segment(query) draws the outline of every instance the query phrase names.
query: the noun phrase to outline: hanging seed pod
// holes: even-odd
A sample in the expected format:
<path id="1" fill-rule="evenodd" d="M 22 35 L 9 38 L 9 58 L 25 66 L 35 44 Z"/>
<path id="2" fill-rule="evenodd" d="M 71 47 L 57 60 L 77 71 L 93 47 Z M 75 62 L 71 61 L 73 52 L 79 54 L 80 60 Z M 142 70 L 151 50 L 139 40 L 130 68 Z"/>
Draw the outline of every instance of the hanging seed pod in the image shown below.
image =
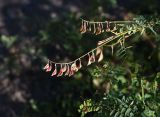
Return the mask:
<path id="1" fill-rule="evenodd" d="M 65 63 L 62 69 L 63 69 L 63 72 L 66 72 L 67 68 L 66 64 Z"/>
<path id="2" fill-rule="evenodd" d="M 97 48 L 96 52 L 96 56 L 98 56 L 98 62 L 102 61 L 103 59 L 103 53 L 102 48 Z"/>
<path id="3" fill-rule="evenodd" d="M 45 70 L 49 68 L 49 62 L 48 62 L 43 69 Z"/>
<path id="4" fill-rule="evenodd" d="M 81 59 L 79 59 L 79 63 L 77 67 L 79 70 L 82 66 Z"/>
<path id="5" fill-rule="evenodd" d="M 85 20 L 84 24 L 84 28 L 83 32 L 84 34 L 87 30 L 87 22 Z"/>
<path id="6" fill-rule="evenodd" d="M 55 68 L 51 76 L 55 76 L 57 73 L 57 67 L 55 63 Z"/>
<path id="7" fill-rule="evenodd" d="M 91 61 L 91 57 L 89 53 L 88 55 L 88 61 L 87 66 L 91 64 L 92 62 Z"/>
<path id="8" fill-rule="evenodd" d="M 102 27 L 100 22 L 98 28 L 99 26 L 99 34 L 103 33 L 102 32 Z"/>
<path id="9" fill-rule="evenodd" d="M 83 18 L 82 20 L 80 30 L 80 32 L 83 32 L 84 28 L 83 22 L 84 24 Z"/>
<path id="10" fill-rule="evenodd" d="M 95 55 L 93 50 L 92 52 L 92 56 L 91 54 L 90 59 L 91 63 L 95 62 Z"/>
<path id="11" fill-rule="evenodd" d="M 78 69 L 76 65 L 76 62 L 74 62 L 71 66 L 69 74 L 69 77 L 73 75 L 77 70 L 78 72 Z"/>
<path id="12" fill-rule="evenodd" d="M 92 30 L 92 27 L 90 23 L 89 24 L 89 32 L 93 31 Z"/>
<path id="13" fill-rule="evenodd" d="M 62 65 L 61 63 L 61 67 L 57 76 L 58 77 L 62 76 L 63 74 L 63 70 Z"/>
<path id="14" fill-rule="evenodd" d="M 50 62 L 49 64 L 48 62 L 49 66 L 46 70 L 46 72 L 50 72 L 52 70 L 52 66 Z"/>
<path id="15" fill-rule="evenodd" d="M 63 73 L 62 69 L 61 69 L 58 74 L 57 77 L 59 77 L 63 75 Z"/>
<path id="16" fill-rule="evenodd" d="M 71 66 L 71 70 L 75 72 L 79 71 L 78 70 L 78 69 L 75 61 Z"/>
<path id="17" fill-rule="evenodd" d="M 107 20 L 106 23 L 106 32 L 110 31 L 110 24 Z"/>
<path id="18" fill-rule="evenodd" d="M 86 21 L 86 32 L 89 31 L 89 23 L 90 22 Z"/>
<path id="19" fill-rule="evenodd" d="M 117 29 L 117 24 L 114 23 L 114 26 L 113 31 L 116 31 Z"/>
<path id="20" fill-rule="evenodd" d="M 104 28 L 103 23 L 101 23 L 101 27 L 102 33 L 104 32 Z"/>
<path id="21" fill-rule="evenodd" d="M 67 63 L 67 69 L 65 75 L 65 76 L 69 75 L 70 71 L 70 67 Z"/>
<path id="22" fill-rule="evenodd" d="M 74 71 L 72 70 L 70 70 L 69 77 L 73 75 L 74 73 Z"/>
<path id="23" fill-rule="evenodd" d="M 97 26 L 96 35 L 101 34 L 101 27 L 100 23 L 96 24 L 99 26 Z"/>
<path id="24" fill-rule="evenodd" d="M 95 56 L 93 50 L 90 56 L 90 53 L 88 53 L 88 62 L 87 66 L 93 63 L 94 61 L 95 63 Z"/>
<path id="25" fill-rule="evenodd" d="M 80 31 L 82 34 L 85 33 L 87 30 L 87 22 L 83 20 L 83 24 L 82 22 L 83 28 L 82 27 Z"/>

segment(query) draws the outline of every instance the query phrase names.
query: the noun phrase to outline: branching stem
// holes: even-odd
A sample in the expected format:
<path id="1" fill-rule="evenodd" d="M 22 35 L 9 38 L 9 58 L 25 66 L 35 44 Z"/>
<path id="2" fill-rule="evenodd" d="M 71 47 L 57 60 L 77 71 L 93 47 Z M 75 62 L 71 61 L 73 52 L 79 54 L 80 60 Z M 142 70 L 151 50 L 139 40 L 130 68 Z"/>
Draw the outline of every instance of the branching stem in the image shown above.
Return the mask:
<path id="1" fill-rule="evenodd" d="M 59 62 L 61 63 L 54 62 L 50 60 L 48 60 L 52 63 L 57 64 L 70 64 L 74 63 L 74 62 L 79 60 L 80 59 L 84 58 L 86 56 L 90 53 L 96 50 L 97 49 L 102 47 L 108 43 L 119 37 L 124 35 L 128 33 L 128 31 L 121 33 L 112 38 L 107 38 L 105 42 L 99 45 L 95 48 L 83 55 L 73 61 L 69 62 Z M 132 30 L 130 31 L 137 32 L 141 29 L 134 29 L 136 30 Z M 135 33 L 132 33 L 127 36 L 130 36 Z M 116 44 L 118 43 L 117 41 Z"/>

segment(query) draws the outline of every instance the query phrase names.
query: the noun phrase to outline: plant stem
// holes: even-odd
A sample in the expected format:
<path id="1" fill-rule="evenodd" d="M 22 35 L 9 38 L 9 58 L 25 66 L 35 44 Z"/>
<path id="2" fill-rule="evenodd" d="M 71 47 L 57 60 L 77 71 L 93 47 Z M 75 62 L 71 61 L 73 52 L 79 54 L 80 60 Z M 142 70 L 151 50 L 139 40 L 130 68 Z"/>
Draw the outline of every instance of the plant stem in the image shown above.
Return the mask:
<path id="1" fill-rule="evenodd" d="M 144 98 L 145 100 L 144 94 L 144 90 L 143 83 L 143 79 L 141 79 L 141 90 L 142 96 L 142 100 L 145 106 L 145 103 Z"/>
<path id="2" fill-rule="evenodd" d="M 107 40 L 105 42 L 100 45 L 99 45 L 95 48 L 83 55 L 73 61 L 69 62 L 64 63 L 66 62 L 59 62 L 61 63 L 50 61 L 52 60 L 48 60 L 52 63 L 57 64 L 70 64 L 74 63 L 74 62 L 79 60 L 83 58 L 89 54 L 90 53 L 98 49 L 99 48 L 103 47 L 103 46 L 117 38 L 124 35 L 128 33 L 128 31 L 121 33 L 113 37 L 109 37 L 109 38 L 103 40 Z M 140 30 L 140 29 L 137 29 L 133 30 L 129 30 L 135 32 L 141 31 Z M 128 35 L 128 37 L 132 35 L 133 34 L 135 33 L 132 33 Z"/>
<path id="3" fill-rule="evenodd" d="M 112 24 L 121 24 L 128 23 L 132 23 L 136 24 L 136 22 L 134 21 L 104 21 L 100 22 L 94 21 L 89 21 L 85 20 L 82 18 L 81 18 L 83 21 L 88 22 L 92 24 L 97 23 L 104 23 L 109 22 L 110 24 L 114 23 Z"/>

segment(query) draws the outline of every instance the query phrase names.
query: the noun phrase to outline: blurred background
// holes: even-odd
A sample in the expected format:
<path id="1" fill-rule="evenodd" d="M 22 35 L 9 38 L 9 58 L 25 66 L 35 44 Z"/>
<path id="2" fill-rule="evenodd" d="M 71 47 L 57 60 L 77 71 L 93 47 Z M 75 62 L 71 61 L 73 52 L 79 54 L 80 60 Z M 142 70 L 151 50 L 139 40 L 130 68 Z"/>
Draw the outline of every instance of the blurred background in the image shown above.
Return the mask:
<path id="1" fill-rule="evenodd" d="M 65 77 L 58 78 L 50 77 L 50 73 L 45 73 L 42 68 L 46 63 L 48 58 L 54 61 L 60 62 L 73 60 L 96 46 L 97 41 L 101 39 L 102 36 L 95 36 L 87 34 L 83 35 L 80 34 L 79 29 L 81 21 L 80 18 L 91 20 L 103 21 L 107 19 L 114 20 L 128 20 L 137 15 L 159 14 L 160 10 L 160 0 L 85 0 L 0 0 L 0 117 L 76 117 L 80 116 L 77 110 L 80 104 L 84 99 L 92 97 L 96 90 L 93 85 L 91 74 L 87 71 L 88 67 L 81 70 L 72 77 L 71 78 Z M 89 70 L 95 65 L 89 67 Z"/>

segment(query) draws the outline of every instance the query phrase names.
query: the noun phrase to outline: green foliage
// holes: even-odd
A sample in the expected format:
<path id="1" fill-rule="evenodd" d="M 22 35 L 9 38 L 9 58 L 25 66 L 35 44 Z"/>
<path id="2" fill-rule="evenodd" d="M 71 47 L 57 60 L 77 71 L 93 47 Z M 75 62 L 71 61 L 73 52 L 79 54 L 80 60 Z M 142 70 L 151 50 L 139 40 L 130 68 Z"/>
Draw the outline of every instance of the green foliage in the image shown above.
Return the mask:
<path id="1" fill-rule="evenodd" d="M 86 116 L 86 117 L 91 115 L 95 117 L 102 117 L 106 116 L 117 117 L 156 117 L 160 116 L 160 91 L 159 87 L 160 79 L 159 64 L 160 60 L 159 55 L 159 50 L 160 46 L 159 41 L 159 33 L 156 28 L 159 27 L 159 22 L 160 20 L 156 17 L 139 17 L 134 19 L 138 25 L 126 26 L 128 31 L 141 27 L 140 33 L 133 34 L 131 41 L 129 41 L 130 44 L 134 44 L 130 49 L 126 49 L 122 46 L 115 48 L 115 55 L 111 56 L 107 56 L 103 64 L 98 65 L 93 69 L 89 70 L 92 76 L 93 80 L 93 84 L 98 90 L 98 94 L 97 91 L 92 99 L 84 100 L 83 104 L 81 104 L 79 108 L 79 112 L 81 112 L 81 116 Z M 85 112 L 83 108 L 87 106 L 86 105 L 93 109 L 85 109 Z M 121 32 L 124 32 L 124 28 L 120 28 Z M 146 44 L 146 40 L 149 41 L 149 44 Z M 152 43 L 152 46 L 148 45 Z M 86 102 L 89 100 L 89 104 Z M 124 53 L 126 53 L 124 58 Z M 127 42 L 124 43 L 127 44 Z"/>
<path id="2" fill-rule="evenodd" d="M 130 84 L 128 80 L 126 83 L 126 79 L 124 77 L 120 77 L 120 76 L 116 78 L 111 80 L 112 87 L 109 92 L 109 93 L 103 95 L 103 96 L 99 94 L 95 94 L 94 99 L 89 99 L 89 103 L 88 105 L 88 100 L 81 104 L 79 109 L 82 115 L 83 116 L 89 114 L 87 113 L 92 113 L 95 111 L 97 111 L 97 113 L 94 113 L 94 116 L 97 117 L 102 116 L 121 117 L 136 117 L 141 115 L 143 117 L 151 117 L 160 116 L 160 103 L 159 94 L 160 96 L 159 90 L 157 86 L 159 80 L 160 80 L 158 77 L 159 77 L 159 72 L 153 81 L 147 81 L 141 78 L 133 77 L 131 79 Z M 84 112 L 84 107 L 86 107 L 86 105 L 94 109 L 85 109 L 85 111 Z M 133 74 L 133 76 L 135 75 L 137 74 Z M 115 82 L 113 81 L 114 79 L 115 81 Z M 101 98 L 96 98 L 99 97 Z M 93 110 L 96 109 L 98 110 Z M 96 104 L 95 102 L 96 100 Z"/>
<path id="3" fill-rule="evenodd" d="M 77 110 L 83 114 L 80 116 L 83 116 L 89 112 L 95 112 L 100 110 L 100 108 L 97 104 L 96 106 L 96 102 L 95 104 L 91 99 L 84 101 L 82 105 L 81 103 L 79 110 Z"/>
<path id="4" fill-rule="evenodd" d="M 0 38 L 1 43 L 6 47 L 9 48 L 13 45 L 17 38 L 13 36 L 6 36 L 2 35 Z"/>

